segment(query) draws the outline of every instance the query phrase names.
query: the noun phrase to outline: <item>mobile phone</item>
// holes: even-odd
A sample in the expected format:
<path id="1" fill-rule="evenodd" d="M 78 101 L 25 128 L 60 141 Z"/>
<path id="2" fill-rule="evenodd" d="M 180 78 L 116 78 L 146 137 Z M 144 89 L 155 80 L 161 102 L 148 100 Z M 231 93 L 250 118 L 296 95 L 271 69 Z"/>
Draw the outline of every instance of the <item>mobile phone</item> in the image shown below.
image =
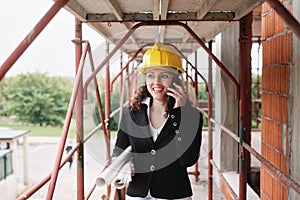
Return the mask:
<path id="1" fill-rule="evenodd" d="M 174 97 L 168 95 L 168 109 L 172 109 L 174 106 L 176 101 Z"/>
<path id="2" fill-rule="evenodd" d="M 174 106 L 176 102 L 176 99 L 173 97 L 168 95 L 168 109 L 172 109 Z M 173 84 L 174 83 L 178 84 L 176 85 L 181 85 L 180 79 L 176 76 L 175 76 L 172 81 L 172 85 L 171 83 L 170 88 L 176 89 Z M 168 91 L 171 92 L 172 94 L 172 91 Z"/>

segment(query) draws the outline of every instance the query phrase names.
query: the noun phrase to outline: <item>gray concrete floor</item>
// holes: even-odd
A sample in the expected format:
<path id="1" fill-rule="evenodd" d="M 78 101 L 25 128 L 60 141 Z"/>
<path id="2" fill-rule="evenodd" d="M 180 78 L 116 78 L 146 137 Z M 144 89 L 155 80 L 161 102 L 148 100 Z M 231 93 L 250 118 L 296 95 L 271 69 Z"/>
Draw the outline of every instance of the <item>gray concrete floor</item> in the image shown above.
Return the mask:
<path id="1" fill-rule="evenodd" d="M 35 184 L 44 178 L 53 169 L 59 142 L 59 138 L 38 138 L 30 137 L 29 140 L 30 144 L 29 155 L 29 179 L 30 185 Z M 105 153 L 104 155 L 105 144 L 102 136 L 96 135 L 85 144 L 85 156 L 84 160 L 85 166 L 85 181 L 84 179 L 85 194 L 87 195 L 93 186 L 96 178 L 105 164 Z M 74 163 L 70 170 L 67 164 L 60 170 L 53 199 L 76 199 L 76 163 Z M 199 160 L 199 164 L 200 178 L 198 182 L 195 181 L 195 178 L 192 174 L 190 177 L 194 193 L 193 200 L 207 199 L 208 193 L 207 182 L 207 132 L 203 132 L 203 143 Z M 23 170 L 22 166 L 23 162 L 22 151 L 22 147 L 18 144 L 17 157 L 17 164 L 16 173 L 21 184 L 23 180 Z M 35 200 L 45 199 L 49 185 L 47 184 L 33 195 L 30 199 Z M 105 194 L 105 188 L 96 187 L 89 199 L 96 200 L 101 199 L 101 196 Z M 213 189 L 214 187 L 213 198 L 215 200 L 220 200 L 224 199 L 214 182 Z M 24 186 L 20 184 L 20 190 L 25 190 Z M 193 167 L 188 169 L 193 172 L 194 168 Z M 112 140 L 112 147 L 114 143 Z"/>

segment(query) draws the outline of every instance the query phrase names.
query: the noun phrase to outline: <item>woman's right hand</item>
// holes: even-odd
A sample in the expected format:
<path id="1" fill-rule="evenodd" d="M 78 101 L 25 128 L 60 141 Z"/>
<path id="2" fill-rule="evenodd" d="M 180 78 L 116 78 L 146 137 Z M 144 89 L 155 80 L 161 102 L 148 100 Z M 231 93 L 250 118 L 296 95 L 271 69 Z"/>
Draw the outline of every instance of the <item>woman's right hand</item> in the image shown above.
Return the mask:
<path id="1" fill-rule="evenodd" d="M 174 87 L 169 87 L 168 90 L 167 95 L 172 96 L 174 99 L 175 97 L 175 103 L 174 108 L 179 107 L 185 106 L 187 100 L 187 96 L 184 91 L 182 87 L 179 85 L 175 83 L 173 83 Z"/>

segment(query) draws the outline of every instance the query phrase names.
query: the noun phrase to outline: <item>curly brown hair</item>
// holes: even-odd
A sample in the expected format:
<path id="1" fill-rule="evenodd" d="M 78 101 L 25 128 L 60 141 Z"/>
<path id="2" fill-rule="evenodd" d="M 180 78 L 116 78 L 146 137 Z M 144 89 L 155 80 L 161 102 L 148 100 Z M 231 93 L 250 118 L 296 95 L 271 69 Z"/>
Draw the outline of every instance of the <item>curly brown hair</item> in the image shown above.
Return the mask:
<path id="1" fill-rule="evenodd" d="M 130 101 L 130 104 L 129 104 L 132 111 L 140 111 L 141 109 L 141 102 L 147 97 L 148 97 L 152 98 L 148 90 L 147 91 L 147 87 L 145 83 L 144 85 L 143 85 L 135 90 L 133 96 Z"/>

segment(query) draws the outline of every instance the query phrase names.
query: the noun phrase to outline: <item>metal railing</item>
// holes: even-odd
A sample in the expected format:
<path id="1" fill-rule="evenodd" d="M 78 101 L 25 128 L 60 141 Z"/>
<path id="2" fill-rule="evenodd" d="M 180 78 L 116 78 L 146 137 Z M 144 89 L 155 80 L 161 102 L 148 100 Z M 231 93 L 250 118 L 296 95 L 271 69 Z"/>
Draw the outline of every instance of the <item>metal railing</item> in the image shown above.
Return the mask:
<path id="1" fill-rule="evenodd" d="M 285 185 L 291 188 L 296 192 L 299 194 L 300 194 L 300 185 L 295 181 L 286 175 L 279 169 L 272 164 L 272 163 L 267 160 L 259 153 L 248 144 L 247 143 L 243 143 L 243 148 L 246 150 L 258 160 L 265 166 L 266 166 L 266 170 L 272 174 L 277 180 L 279 180 Z M 210 121 L 221 128 L 224 132 L 234 139 L 235 141 L 239 143 L 239 137 L 233 132 L 224 126 L 219 122 L 214 119 L 211 118 Z M 212 162 L 213 162 L 213 160 L 209 161 Z"/>

